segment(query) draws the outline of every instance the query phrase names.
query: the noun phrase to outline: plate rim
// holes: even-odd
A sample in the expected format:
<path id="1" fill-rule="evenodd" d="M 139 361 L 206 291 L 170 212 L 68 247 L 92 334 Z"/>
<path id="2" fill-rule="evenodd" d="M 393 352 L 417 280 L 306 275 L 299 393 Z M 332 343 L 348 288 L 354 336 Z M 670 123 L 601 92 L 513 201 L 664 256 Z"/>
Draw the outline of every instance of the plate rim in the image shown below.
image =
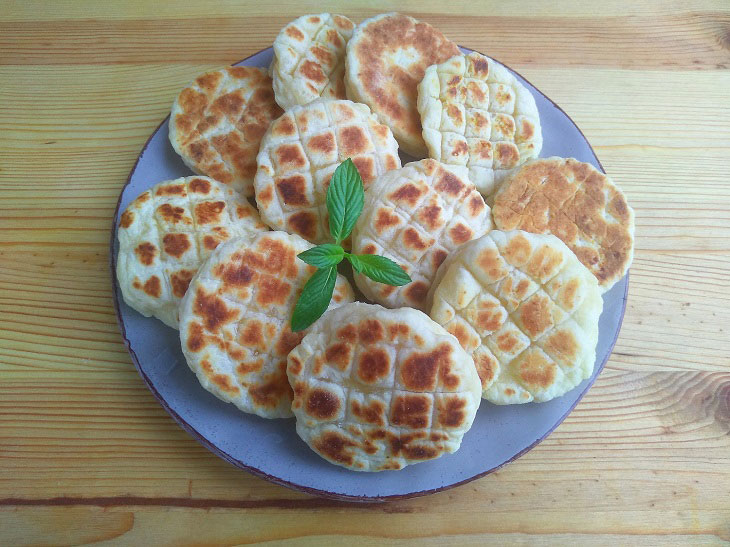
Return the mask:
<path id="1" fill-rule="evenodd" d="M 116 260 L 115 243 L 117 236 L 118 224 L 117 219 L 124 193 L 142 157 L 153 138 L 170 117 L 169 113 L 151 133 L 140 150 L 126 180 L 120 191 L 111 221 L 109 264 L 113 291 L 113 301 L 117 323 L 121 333 L 123 344 L 128 352 L 137 371 L 146 386 L 161 406 L 185 432 L 211 452 L 233 466 L 272 483 L 315 496 L 340 501 L 366 503 L 397 501 L 430 495 L 457 487 L 491 474 L 518 459 L 544 441 L 572 412 L 598 378 L 612 354 L 622 327 L 626 309 L 629 285 L 629 271 L 625 275 L 625 288 L 621 304 L 621 312 L 618 326 L 606 357 L 600 364 L 595 364 L 598 370 L 592 379 L 578 395 L 575 401 L 559 419 L 546 432 L 525 448 L 500 464 L 463 480 L 436 488 L 401 494 L 378 496 L 361 496 L 337 493 L 298 484 L 267 473 L 232 456 L 210 441 L 172 408 L 168 404 L 142 369 L 136 354 L 127 335 L 120 304 L 120 290 L 116 274 Z M 501 64 L 528 83 L 550 103 L 562 113 L 579 132 L 595 158 L 601 171 L 605 174 L 605 170 L 590 142 L 576 123 L 562 108 L 525 77 L 501 61 L 496 60 Z M 273 48 L 269 46 L 227 66 L 235 66 Z M 471 52 L 478 51 L 462 46 L 458 46 Z"/>

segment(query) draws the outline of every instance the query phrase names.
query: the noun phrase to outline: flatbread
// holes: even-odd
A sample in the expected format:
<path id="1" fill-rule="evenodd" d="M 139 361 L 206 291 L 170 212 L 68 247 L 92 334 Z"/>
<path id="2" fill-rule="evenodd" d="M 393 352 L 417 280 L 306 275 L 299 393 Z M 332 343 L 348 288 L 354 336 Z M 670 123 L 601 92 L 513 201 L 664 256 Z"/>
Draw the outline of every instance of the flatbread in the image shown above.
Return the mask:
<path id="1" fill-rule="evenodd" d="M 460 53 L 457 45 L 449 40 L 437 29 L 406 15 L 395 13 L 379 14 L 364 21 L 356 27 L 347 47 L 345 82 L 348 99 L 368 105 L 381 121 L 390 127 L 402 150 L 417 158 L 427 156 L 428 151 L 422 136 L 421 120 L 417 109 L 418 85 L 430 65 L 441 63 Z"/>
<path id="2" fill-rule="evenodd" d="M 377 121 L 367 106 L 344 100 L 318 99 L 306 105 L 293 107 L 273 123 L 262 140 L 255 180 L 256 199 L 262 219 L 274 229 L 297 234 L 313 243 L 330 242 L 329 223 L 326 205 L 326 192 L 332 175 L 339 164 L 348 158 L 352 159 L 362 177 L 365 189 L 378 176 L 401 165 L 396 142 L 388 128 Z"/>
<path id="3" fill-rule="evenodd" d="M 274 42 L 274 57 L 269 71 L 272 78 L 276 101 L 284 109 L 308 103 L 320 97 L 336 99 L 346 99 L 344 80 L 345 60 L 345 46 L 352 34 L 355 25 L 345 16 L 323 13 L 316 15 L 304 15 L 287 24 L 280 32 Z"/>
<path id="4" fill-rule="evenodd" d="M 427 68 L 423 79 L 418 86 L 418 107 L 423 127 L 423 136 L 431 157 L 448 164 L 468 166 L 470 179 L 491 203 L 491 196 L 510 171 L 530 159 L 537 157 L 542 147 L 542 137 L 539 115 L 534 98 L 527 88 L 506 68 L 480 53 L 474 52 L 467 55 L 458 55 L 439 65 L 433 65 Z"/>
<path id="5" fill-rule="evenodd" d="M 431 317 L 457 338 L 473 358 L 482 383 L 483 397 L 492 403 L 507 404 L 548 401 L 565 393 L 593 374 L 598 336 L 598 322 L 603 303 L 596 279 L 578 260 L 563 242 L 551 235 L 539 235 L 517 230 L 506 232 L 493 230 L 489 234 L 467 243 L 450 255 L 440 268 L 430 298 L 432 302 Z"/>
<path id="6" fill-rule="evenodd" d="M 411 464 L 440 457 L 459 448 L 463 436 L 471 427 L 480 402 L 480 383 L 472 360 L 459 345 L 458 341 L 421 312 L 406 307 L 393 310 L 363 303 L 352 303 L 328 312 L 313 326 L 312 330 L 289 355 L 287 373 L 295 394 L 292 408 L 297 419 L 297 433 L 317 453 L 330 462 L 357 471 L 397 470 Z"/>
<path id="7" fill-rule="evenodd" d="M 400 265 L 411 277 L 413 283 L 400 287 L 378 283 L 361 274 L 355 274 L 355 281 L 362 292 L 371 300 L 388 307 L 410 306 L 427 312 L 426 296 L 439 267 L 448 254 L 464 243 L 488 232 L 492 227 L 490 210 L 468 177 L 466 168 L 441 164 L 432 158 L 410 163 L 400 169 L 391 171 L 376 179 L 367 192 L 363 211 L 354 229 L 352 240 L 353 252 L 386 256 Z"/>
<path id="8" fill-rule="evenodd" d="M 173 104 L 169 126 L 169 138 L 173 147 L 188 167 L 194 171 L 230 185 L 247 196 L 253 196 L 253 179 L 256 172 L 256 157 L 261 139 L 272 120 L 276 119 L 282 112 L 274 99 L 271 79 L 264 69 L 253 67 L 228 67 L 205 73 L 197 78 L 181 92 Z"/>
<path id="9" fill-rule="evenodd" d="M 231 240 L 214 252 L 191 281 L 189 290 L 180 307 L 180 324 L 181 344 L 187 362 L 204 388 L 223 400 L 235 404 L 240 410 L 267 418 L 291 417 L 292 393 L 286 375 L 286 359 L 289 351 L 297 345 L 307 331 L 292 333 L 289 326 L 292 313 L 302 288 L 315 269 L 295 256 L 312 246 L 297 236 L 280 232 L 264 232 Z M 343 276 L 338 277 L 330 309 L 353 300 L 352 288 Z"/>
<path id="10" fill-rule="evenodd" d="M 560 238 L 576 254 L 579 259 L 596 277 L 603 292 L 608 290 L 625 275 L 633 259 L 634 227 L 634 210 L 628 205 L 625 195 L 610 179 L 590 164 L 567 158 L 553 157 L 534 161 L 524 166 L 508 179 L 496 194 L 493 210 L 494 219 L 498 228 L 503 230 L 520 229 L 536 233 L 552 234 Z"/>
<path id="11" fill-rule="evenodd" d="M 178 306 L 187 289 L 188 284 L 200 265 L 220 243 L 234 237 L 268 230 L 255 209 L 241 196 L 225 185 L 207 177 L 193 176 L 159 183 L 141 194 L 122 213 L 118 230 L 119 248 L 117 264 L 117 279 L 125 302 L 144 316 L 154 316 L 172 328 L 178 328 Z"/>

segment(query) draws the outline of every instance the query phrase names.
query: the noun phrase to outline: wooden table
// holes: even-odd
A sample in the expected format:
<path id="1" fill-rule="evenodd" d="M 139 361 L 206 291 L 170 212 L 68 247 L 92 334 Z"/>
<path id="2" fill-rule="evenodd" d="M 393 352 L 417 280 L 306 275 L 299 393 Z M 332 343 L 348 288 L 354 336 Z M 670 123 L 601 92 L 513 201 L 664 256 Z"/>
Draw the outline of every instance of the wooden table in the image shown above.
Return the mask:
<path id="1" fill-rule="evenodd" d="M 346 539 L 349 544 L 377 544 L 417 538 L 424 543 L 670 544 L 730 542 L 730 177 L 730 3 L 726 0 L 623 0 L 539 2 L 405 1 L 396 8 L 436 25 L 454 40 L 512 65 L 568 112 L 587 136 L 610 175 L 623 187 L 637 213 L 637 240 L 626 319 L 614 354 L 593 388 L 567 420 L 540 446 L 503 470 L 453 490 L 414 500 L 361 506 L 313 498 L 260 480 L 219 460 L 182 431 L 145 388 L 122 345 L 111 302 L 108 253 L 111 218 L 121 188 L 143 143 L 167 112 L 177 90 L 200 71 L 236 61 L 270 44 L 281 26 L 297 15 L 334 9 L 357 19 L 394 8 L 384 2 L 303 2 L 158 2 L 131 0 L 125 2 L 6 0 L 0 3 L 0 545 L 78 543 L 106 540 L 134 545 L 222 543 L 286 540 L 301 546 Z"/>

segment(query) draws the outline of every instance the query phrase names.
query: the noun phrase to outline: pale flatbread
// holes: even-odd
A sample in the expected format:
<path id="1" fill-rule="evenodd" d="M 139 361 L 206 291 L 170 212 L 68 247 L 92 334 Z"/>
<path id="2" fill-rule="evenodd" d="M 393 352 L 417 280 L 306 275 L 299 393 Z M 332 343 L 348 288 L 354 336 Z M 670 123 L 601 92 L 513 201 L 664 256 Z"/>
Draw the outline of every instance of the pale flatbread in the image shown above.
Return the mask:
<path id="1" fill-rule="evenodd" d="M 464 435 L 471 426 L 480 403 L 480 383 L 473 362 L 455 339 L 421 312 L 408 308 L 386 309 L 376 305 L 353 303 L 328 312 L 313 326 L 311 331 L 289 355 L 287 372 L 294 391 L 293 411 L 297 419 L 297 433 L 318 454 L 332 463 L 357 471 L 398 470 L 410 464 L 432 459 L 457 450 Z"/>
<path id="2" fill-rule="evenodd" d="M 117 265 L 117 276 L 124 300 L 130 306 L 146 316 L 154 316 L 173 328 L 178 328 L 178 306 L 187 289 L 188 284 L 200 265 L 220 243 L 234 237 L 269 230 L 247 200 L 227 186 L 207 177 L 194 176 L 159 183 L 141 194 L 128 206 L 121 216 L 118 232 L 119 246 Z"/>
<path id="3" fill-rule="evenodd" d="M 417 88 L 428 66 L 440 63 L 460 53 L 457 45 L 449 40 L 438 30 L 430 25 L 403 14 L 389 13 L 378 15 L 364 21 L 357 26 L 347 46 L 345 81 L 348 98 L 368 105 L 381 121 L 390 127 L 402 150 L 417 158 L 427 156 L 428 151 L 422 136 L 421 120 L 417 108 L 418 93 Z"/>
<path id="4" fill-rule="evenodd" d="M 196 374 L 202 386 L 221 399 L 234 404 L 243 411 L 267 418 L 291 417 L 292 393 L 286 375 L 286 361 L 289 351 L 297 345 L 307 331 L 292 333 L 289 325 L 294 306 L 304 285 L 315 269 L 297 258 L 297 254 L 312 246 L 297 236 L 280 232 L 263 232 L 235 239 L 220 247 L 203 265 L 190 284 L 189 290 L 180 307 L 180 331 L 182 348 L 189 366 Z M 339 274 L 330 309 L 353 300 L 352 287 Z"/>
<path id="5" fill-rule="evenodd" d="M 256 157 L 261 139 L 272 120 L 276 119 L 282 112 L 274 99 L 271 79 L 263 68 L 252 67 L 229 67 L 208 72 L 198 77 L 178 95 L 173 105 L 169 125 L 169 139 L 174 149 L 194 172 L 205 175 L 230 185 L 247 196 L 253 196 L 253 179 L 256 172 Z"/>
<path id="6" fill-rule="evenodd" d="M 353 252 L 357 254 L 375 254 L 387 257 L 399 264 L 410 276 L 413 281 L 405 286 L 397 287 L 376 282 L 361 274 L 355 274 L 355 280 L 359 288 L 369 299 L 388 307 L 410 306 L 427 312 L 426 296 L 439 267 L 448 254 L 464 243 L 488 232 L 492 227 L 490 210 L 468 177 L 466 168 L 442 164 L 432 159 L 425 159 L 389 172 L 376 179 L 367 192 L 363 211 L 354 229 L 352 240 Z"/>
<path id="7" fill-rule="evenodd" d="M 491 198 L 496 189 L 512 169 L 538 155 L 542 147 L 541 125 L 534 97 L 506 68 L 480 53 L 474 52 L 467 55 L 458 55 L 439 65 L 433 65 L 427 68 L 423 79 L 418 86 L 418 107 L 423 127 L 423 136 L 431 157 L 448 164 L 468 166 L 470 179 L 491 203 Z"/>
<path id="8" fill-rule="evenodd" d="M 269 71 L 272 77 L 276 101 L 284 109 L 306 104 L 318 98 L 346 99 L 344 80 L 345 60 L 345 46 L 352 34 L 354 24 L 347 17 L 326 13 L 316 15 L 304 15 L 287 24 L 280 32 L 274 42 L 274 57 Z"/>
<path id="9" fill-rule="evenodd" d="M 522 229 L 530 232 L 552 234 L 561 239 L 596 277 L 603 292 L 609 289 L 626 274 L 633 259 L 634 235 L 634 210 L 628 205 L 625 195 L 610 179 L 590 164 L 567 158 L 551 157 L 526 164 L 507 180 L 496 194 L 493 211 L 496 226 L 503 230 Z"/>
<path id="10" fill-rule="evenodd" d="M 362 177 L 365 189 L 378 176 L 401 165 L 396 142 L 388 128 L 378 122 L 365 105 L 345 100 L 318 99 L 306 105 L 294 107 L 272 123 L 261 143 L 255 180 L 256 199 L 262 219 L 274 229 L 296 234 L 313 243 L 330 242 L 329 223 L 326 202 L 326 192 L 332 175 L 339 164 L 348 158 L 352 159 Z"/>
<path id="11" fill-rule="evenodd" d="M 456 337 L 473 358 L 482 382 L 483 397 L 495 404 L 544 402 L 564 394 L 590 376 L 594 368 L 599 319 L 603 303 L 597 281 L 561 240 L 551 235 L 539 235 L 517 230 L 508 232 L 493 230 L 489 234 L 467 243 L 447 258 L 439 270 L 430 298 L 432 302 L 431 317 Z"/>

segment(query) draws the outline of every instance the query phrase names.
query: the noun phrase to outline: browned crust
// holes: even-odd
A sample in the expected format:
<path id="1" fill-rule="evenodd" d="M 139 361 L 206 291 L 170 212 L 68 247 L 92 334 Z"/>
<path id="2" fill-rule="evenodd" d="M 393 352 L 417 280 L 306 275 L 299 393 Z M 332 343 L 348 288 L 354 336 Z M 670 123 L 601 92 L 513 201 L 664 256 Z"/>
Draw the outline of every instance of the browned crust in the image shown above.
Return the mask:
<path id="1" fill-rule="evenodd" d="M 371 107 L 391 128 L 396 137 L 403 135 L 420 142 L 420 148 L 426 149 L 421 136 L 422 127 L 417 107 L 417 88 L 428 66 L 441 63 L 460 53 L 458 46 L 449 40 L 439 31 L 430 25 L 405 15 L 394 13 L 367 19 L 357 28 L 348 46 L 348 63 L 356 62 L 358 69 L 356 74 L 349 74 L 351 84 L 357 85 L 362 97 L 356 97 Z M 406 52 L 415 59 L 407 66 L 402 66 L 392 61 Z"/>
<path id="2" fill-rule="evenodd" d="M 189 165 L 197 171 L 225 183 L 231 184 L 241 189 L 248 195 L 252 195 L 252 181 L 256 171 L 256 157 L 261 139 L 272 120 L 276 119 L 283 111 L 275 102 L 271 79 L 262 69 L 251 67 L 232 67 L 206 73 L 198 77 L 191 86 L 183 89 L 176 101 L 171 119 L 171 140 L 175 148 Z M 224 93 L 218 89 L 225 76 L 237 79 L 238 88 L 232 88 Z M 229 122 L 234 126 L 229 132 L 209 137 L 209 129 Z M 243 88 L 253 88 L 253 93 L 246 99 Z"/>
<path id="3" fill-rule="evenodd" d="M 609 178 L 589 164 L 572 159 L 548 158 L 534 161 L 524 166 L 498 191 L 492 211 L 497 228 L 505 230 L 520 229 L 535 233 L 552 234 L 563 240 L 579 259 L 596 277 L 604 290 L 610 287 L 626 272 L 633 255 L 633 212 L 629 206 L 624 195 Z"/>

